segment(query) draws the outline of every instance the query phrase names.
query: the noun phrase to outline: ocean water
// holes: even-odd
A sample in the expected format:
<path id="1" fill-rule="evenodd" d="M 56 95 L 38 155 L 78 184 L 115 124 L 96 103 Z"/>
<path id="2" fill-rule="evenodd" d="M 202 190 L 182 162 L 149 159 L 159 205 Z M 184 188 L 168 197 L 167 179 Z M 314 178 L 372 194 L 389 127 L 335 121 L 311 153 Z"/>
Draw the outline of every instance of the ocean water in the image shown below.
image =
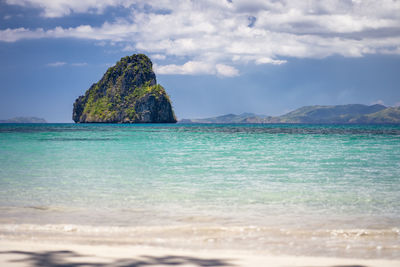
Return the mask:
<path id="1" fill-rule="evenodd" d="M 101 242 L 179 247 L 239 249 L 284 254 L 389 258 L 400 258 L 400 126 L 358 125 L 219 125 L 150 124 L 130 125 L 97 124 L 0 124 L 0 237 L 13 238 L 35 237 L 69 239 L 79 242 Z"/>

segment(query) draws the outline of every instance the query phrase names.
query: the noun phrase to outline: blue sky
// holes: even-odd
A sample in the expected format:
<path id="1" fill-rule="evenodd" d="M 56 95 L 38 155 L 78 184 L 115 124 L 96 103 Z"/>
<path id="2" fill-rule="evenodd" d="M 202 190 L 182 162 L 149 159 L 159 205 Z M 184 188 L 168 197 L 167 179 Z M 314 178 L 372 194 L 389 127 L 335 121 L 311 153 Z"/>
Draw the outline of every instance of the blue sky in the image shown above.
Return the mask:
<path id="1" fill-rule="evenodd" d="M 328 105 L 355 103 L 371 104 L 382 103 L 388 106 L 400 105 L 400 1 L 385 0 L 379 1 L 338 0 L 316 1 L 255 0 L 251 1 L 237 0 L 192 1 L 180 0 L 157 0 L 153 1 L 135 0 L 0 0 L 0 119 L 18 116 L 40 116 L 51 122 L 72 122 L 72 105 L 75 99 L 101 78 L 107 69 L 122 57 L 136 53 L 144 53 L 152 59 L 158 82 L 164 86 L 171 97 L 177 118 L 198 118 L 233 113 L 250 112 L 269 115 L 279 115 L 302 106 L 319 104 Z"/>

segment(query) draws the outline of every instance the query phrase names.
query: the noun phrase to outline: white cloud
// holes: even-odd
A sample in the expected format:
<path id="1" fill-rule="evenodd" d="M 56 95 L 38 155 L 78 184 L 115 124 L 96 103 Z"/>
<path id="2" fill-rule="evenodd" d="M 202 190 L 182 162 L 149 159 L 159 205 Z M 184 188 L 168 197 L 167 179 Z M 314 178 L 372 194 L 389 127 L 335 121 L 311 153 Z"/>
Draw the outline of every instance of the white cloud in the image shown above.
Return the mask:
<path id="1" fill-rule="evenodd" d="M 13 29 L 8 28 L 4 30 L 0 30 L 0 40 L 6 42 L 14 42 L 23 39 L 32 39 L 41 38 L 45 37 L 45 33 L 43 29 L 39 28 L 33 31 L 22 27 L 21 28 L 17 28 Z"/>
<path id="2" fill-rule="evenodd" d="M 379 104 L 380 105 L 385 105 L 384 101 L 382 100 L 377 100 L 373 102 L 372 101 L 371 105 Z"/>
<path id="3" fill-rule="evenodd" d="M 172 64 L 160 66 L 156 64 L 154 64 L 154 69 L 157 74 L 180 74 L 184 75 L 188 74 L 192 75 L 205 74 L 214 74 L 215 72 L 215 68 L 210 64 L 205 62 L 193 61 L 189 61 L 182 65 L 180 65 Z"/>
<path id="4" fill-rule="evenodd" d="M 214 64 L 206 62 L 194 61 L 189 61 L 182 65 L 171 64 L 167 65 L 160 65 L 154 64 L 154 69 L 157 74 L 170 74 L 193 75 L 197 75 L 208 74 L 221 76 L 228 77 L 233 77 L 238 75 L 239 71 L 235 68 L 231 66 L 223 64 Z"/>
<path id="5" fill-rule="evenodd" d="M 102 13 L 106 7 L 111 6 L 115 6 L 124 4 L 129 3 L 129 1 L 111 0 L 6 0 L 6 3 L 16 5 L 27 7 L 35 7 L 43 9 L 42 16 L 51 18 L 64 16 L 69 15 L 73 12 L 77 13 L 92 12 Z"/>
<path id="6" fill-rule="evenodd" d="M 103 47 L 107 45 L 107 42 L 103 41 L 102 41 L 95 43 L 96 46 L 100 46 Z"/>
<path id="7" fill-rule="evenodd" d="M 70 63 L 65 62 L 61 61 L 56 62 L 48 63 L 47 66 L 52 67 L 59 67 L 63 66 L 68 65 L 72 66 L 77 67 L 87 66 L 88 64 L 86 62 Z"/>
<path id="8" fill-rule="evenodd" d="M 287 62 L 286 60 L 275 60 L 270 58 L 262 57 L 263 58 L 259 58 L 255 60 L 255 63 L 258 64 L 270 64 L 279 65 L 283 64 Z"/>
<path id="9" fill-rule="evenodd" d="M 161 54 L 152 54 L 154 55 L 150 55 L 151 60 L 152 59 L 161 60 L 165 60 L 166 58 L 166 56 Z"/>
<path id="10" fill-rule="evenodd" d="M 235 68 L 234 67 L 223 64 L 217 64 L 216 66 L 216 70 L 218 75 L 223 76 L 232 77 L 237 76 L 239 75 L 239 71 Z"/>
<path id="11" fill-rule="evenodd" d="M 123 18 L 116 18 L 98 27 L 83 25 L 68 28 L 59 26 L 49 30 L 20 28 L 0 30 L 0 41 L 13 42 L 23 39 L 48 38 L 72 38 L 96 40 L 97 45 L 120 44 L 124 51 L 148 53 L 154 59 L 164 59 L 170 56 L 187 59 L 186 63 L 182 65 L 171 64 L 157 67 L 159 74 L 207 74 L 227 76 L 235 76 L 239 74 L 237 66 L 248 63 L 281 65 L 287 62 L 283 58 L 297 57 L 302 58 L 322 58 L 333 55 L 340 55 L 346 57 L 361 57 L 368 54 L 400 54 L 400 1 L 386 0 L 375 0 L 353 1 L 334 0 L 322 1 L 316 0 L 300 1 L 278 0 L 236 0 L 231 2 L 224 0 L 206 0 L 200 1 L 178 0 L 156 0 L 152 1 L 136 0 L 7 0 L 8 4 L 40 8 L 44 17 L 60 17 L 74 13 L 91 12 L 102 13 L 108 6 L 130 8 L 131 12 L 130 16 Z M 249 28 L 249 17 L 254 21 Z M 161 9 L 168 12 L 156 12 Z"/>
<path id="12" fill-rule="evenodd" d="M 77 63 L 72 63 L 69 65 L 74 66 L 81 67 L 82 66 L 86 66 L 89 64 L 85 62 L 79 62 Z"/>
<path id="13" fill-rule="evenodd" d="M 188 75 L 186 74 L 192 75 L 209 74 L 222 76 L 227 77 L 233 77 L 239 75 L 239 71 L 236 69 L 234 67 L 222 64 L 214 64 L 206 62 L 196 61 L 189 61 L 182 65 L 173 64 L 161 66 L 154 63 L 154 71 L 158 74 L 177 74 Z"/>
<path id="14" fill-rule="evenodd" d="M 121 50 L 129 52 L 136 51 L 136 47 L 133 45 L 127 45 Z"/>
<path id="15" fill-rule="evenodd" d="M 47 66 L 52 67 L 58 67 L 63 66 L 67 64 L 66 62 L 55 62 L 51 63 L 48 63 Z"/>

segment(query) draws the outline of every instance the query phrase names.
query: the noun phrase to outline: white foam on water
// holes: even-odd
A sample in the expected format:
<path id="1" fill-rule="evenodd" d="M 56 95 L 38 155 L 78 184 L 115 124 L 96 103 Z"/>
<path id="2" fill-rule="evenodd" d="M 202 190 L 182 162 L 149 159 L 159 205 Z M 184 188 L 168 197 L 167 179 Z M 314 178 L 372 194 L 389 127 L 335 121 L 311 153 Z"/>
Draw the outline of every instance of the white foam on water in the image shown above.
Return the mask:
<path id="1" fill-rule="evenodd" d="M 225 249 L 233 249 L 265 252 L 279 254 L 330 256 L 400 259 L 400 236 L 398 228 L 386 229 L 336 229 L 316 230 L 292 228 L 294 229 L 251 226 L 235 226 L 223 227 L 215 225 L 203 226 L 184 225 L 178 226 L 147 226 L 127 227 L 53 224 L 40 225 L 30 224 L 0 224 L 0 237 L 6 239 L 23 240 L 27 238 L 38 240 L 64 241 L 81 243 L 145 245 L 178 248 Z"/>

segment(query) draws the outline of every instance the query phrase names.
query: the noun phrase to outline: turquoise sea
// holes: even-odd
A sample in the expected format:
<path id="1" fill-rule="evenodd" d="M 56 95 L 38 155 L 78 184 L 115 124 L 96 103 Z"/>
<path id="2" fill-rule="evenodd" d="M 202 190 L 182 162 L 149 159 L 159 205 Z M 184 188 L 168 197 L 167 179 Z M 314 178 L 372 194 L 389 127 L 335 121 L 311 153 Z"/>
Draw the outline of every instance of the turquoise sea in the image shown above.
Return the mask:
<path id="1" fill-rule="evenodd" d="M 110 242 L 162 246 L 204 248 L 224 248 L 301 255 L 400 258 L 400 126 L 358 125 L 278 125 L 148 124 L 131 125 L 99 124 L 0 124 L 0 237 L 22 238 L 30 235 L 66 238 L 80 242 Z"/>

